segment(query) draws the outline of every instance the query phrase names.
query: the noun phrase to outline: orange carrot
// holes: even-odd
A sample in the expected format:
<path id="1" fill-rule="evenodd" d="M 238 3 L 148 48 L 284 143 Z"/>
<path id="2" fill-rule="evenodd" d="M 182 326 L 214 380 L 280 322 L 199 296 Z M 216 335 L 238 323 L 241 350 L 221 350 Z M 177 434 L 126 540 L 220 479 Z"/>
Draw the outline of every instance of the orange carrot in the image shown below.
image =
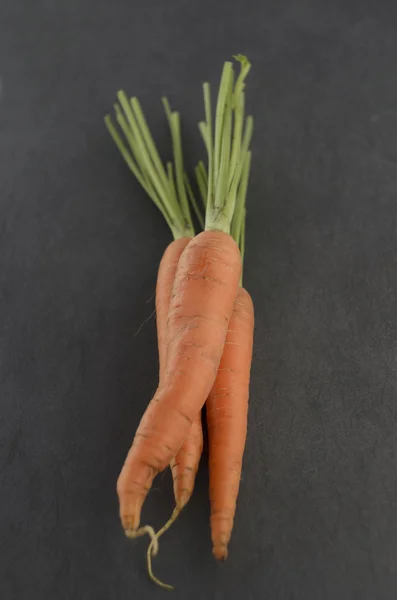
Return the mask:
<path id="1" fill-rule="evenodd" d="M 240 479 L 243 454 L 246 438 L 249 383 L 252 354 L 254 314 L 252 301 L 247 291 L 241 288 L 236 298 L 233 314 L 229 323 L 223 354 L 215 381 L 206 404 L 209 441 L 209 463 L 211 519 L 211 533 L 214 557 L 225 560 L 233 525 Z M 253 119 L 247 116 L 245 129 L 243 134 L 244 110 L 244 80 L 250 69 L 250 64 L 246 57 L 236 56 L 242 66 L 233 91 L 230 109 L 230 96 L 225 90 L 230 90 L 231 65 L 225 64 L 218 99 L 216 129 L 223 116 L 224 125 L 218 138 L 215 130 L 215 145 L 212 151 L 210 121 L 210 96 L 208 84 L 204 84 L 204 98 L 206 122 L 200 124 L 208 156 L 208 175 L 202 162 L 196 170 L 202 196 L 207 198 L 206 219 L 208 215 L 208 206 L 215 188 L 215 206 L 217 192 L 226 193 L 225 215 L 228 205 L 233 206 L 233 212 L 230 231 L 240 249 L 242 262 L 244 257 L 245 243 L 246 196 L 250 169 L 251 155 L 249 148 L 253 127 Z M 227 164 L 227 174 L 216 169 L 217 148 L 221 155 L 224 147 L 226 158 L 220 165 Z M 234 132 L 232 146 L 228 145 L 231 117 L 229 111 L 233 111 Z M 221 100 L 225 97 L 229 99 L 223 105 Z M 213 185 L 218 172 L 218 184 Z"/>
<path id="2" fill-rule="evenodd" d="M 181 447 L 188 434 L 190 428 L 204 404 L 213 385 L 221 358 L 229 323 L 237 293 L 241 269 L 241 258 L 239 248 L 231 236 L 221 231 L 208 230 L 197 235 L 187 246 L 180 258 L 173 288 L 167 325 L 167 336 L 168 346 L 164 378 L 144 414 L 118 480 L 117 487 L 120 505 L 120 517 L 125 530 L 136 530 L 139 526 L 142 505 L 157 473 L 165 469 Z"/>
<path id="3" fill-rule="evenodd" d="M 249 293 L 242 287 L 238 293 L 226 338 L 225 346 L 215 382 L 206 404 L 207 420 L 209 440 L 209 459 L 211 526 L 213 553 L 217 559 L 225 559 L 227 555 L 227 547 L 232 531 L 240 480 L 244 448 L 246 439 L 249 383 L 252 354 L 254 318 L 253 304 Z"/>
<path id="4" fill-rule="evenodd" d="M 245 56 L 237 55 L 242 70 L 235 80 L 232 62 L 224 63 L 217 100 L 215 121 L 213 123 L 209 83 L 204 85 L 205 120 L 199 126 L 208 153 L 208 175 L 200 169 L 200 189 L 205 209 L 205 231 L 186 243 L 181 239 L 167 253 L 159 273 L 165 282 L 163 288 L 158 287 L 158 315 L 160 366 L 159 386 L 142 418 L 117 483 L 121 520 L 126 533 L 132 537 L 144 531 L 139 525 L 143 503 L 156 475 L 170 464 L 173 472 L 176 509 L 166 525 L 153 537 L 147 553 L 150 576 L 156 581 L 151 571 L 151 556 L 156 554 L 159 536 L 166 531 L 190 496 L 202 446 L 200 411 L 206 399 L 214 418 L 208 417 L 212 446 L 210 459 L 211 479 L 211 521 L 214 555 L 225 559 L 232 528 L 246 432 L 249 373 L 252 351 L 253 307 L 248 293 L 239 289 L 245 234 L 245 207 L 246 177 L 253 123 L 251 116 L 244 119 L 244 82 L 251 66 Z M 174 164 L 169 163 L 165 169 L 158 154 L 138 101 L 120 92 L 118 97 L 120 104 L 115 107 L 117 121 L 124 135 L 124 141 L 107 116 L 106 124 L 125 161 L 162 213 L 175 239 L 194 236 L 188 198 L 201 223 L 201 216 L 183 166 L 179 114 L 171 111 L 168 101 L 164 103 L 173 141 Z M 177 266 L 166 321 L 167 305 L 173 277 L 171 263 Z"/>
<path id="5" fill-rule="evenodd" d="M 191 497 L 203 447 L 203 432 L 200 411 L 193 423 L 186 438 L 176 456 L 172 459 L 170 464 L 173 480 L 175 503 L 175 508 L 170 518 L 164 526 L 155 534 L 150 530 L 152 541 L 148 548 L 147 554 L 148 570 L 150 576 L 153 581 L 165 589 L 174 589 L 169 585 L 164 583 L 153 574 L 152 565 L 152 556 L 156 556 L 158 549 L 158 539 L 171 526 Z M 156 302 L 157 330 L 159 357 L 159 388 L 164 380 L 168 345 L 167 334 L 168 329 L 167 325 L 169 309 L 173 286 L 180 257 L 190 241 L 190 238 L 185 237 L 172 241 L 164 253 L 159 266 L 156 290 Z"/>
<path id="6" fill-rule="evenodd" d="M 137 98 L 130 98 L 121 90 L 118 94 L 118 102 L 115 106 L 115 113 L 119 131 L 114 124 L 112 119 L 109 115 L 105 117 L 105 122 L 110 134 L 126 163 L 163 215 L 171 230 L 174 240 L 166 250 L 159 268 L 156 296 L 156 304 L 160 371 L 159 382 L 159 392 L 166 380 L 165 375 L 167 348 L 168 314 L 173 285 L 180 256 L 194 235 L 194 231 L 188 199 L 189 198 L 199 223 L 204 227 L 204 221 L 200 209 L 197 204 L 187 175 L 184 170 L 180 122 L 179 114 L 172 110 L 167 100 L 162 99 L 171 132 L 174 162 L 168 162 L 165 167 L 161 160 L 141 107 Z M 198 410 L 193 424 L 177 455 L 173 454 L 171 464 L 174 481 L 174 490 L 177 509 L 180 511 L 191 495 L 195 477 L 202 450 L 202 428 L 200 411 Z M 138 530 L 126 529 L 128 537 L 136 537 L 148 532 L 152 539 L 151 552 L 156 553 L 158 544 L 152 528 L 146 527 Z M 119 489 L 130 485 L 122 478 Z"/>
<path id="7" fill-rule="evenodd" d="M 172 290 L 179 260 L 190 239 L 185 237 L 174 241 L 169 245 L 164 253 L 159 267 L 156 290 L 156 303 L 157 329 L 159 356 L 160 378 L 159 386 L 161 387 L 165 374 L 167 347 L 167 322 Z M 201 418 L 201 412 L 199 412 L 192 425 L 186 438 L 176 456 L 172 458 L 170 465 L 173 477 L 174 495 L 178 512 L 184 507 L 190 498 L 192 493 L 203 446 L 203 436 Z"/>

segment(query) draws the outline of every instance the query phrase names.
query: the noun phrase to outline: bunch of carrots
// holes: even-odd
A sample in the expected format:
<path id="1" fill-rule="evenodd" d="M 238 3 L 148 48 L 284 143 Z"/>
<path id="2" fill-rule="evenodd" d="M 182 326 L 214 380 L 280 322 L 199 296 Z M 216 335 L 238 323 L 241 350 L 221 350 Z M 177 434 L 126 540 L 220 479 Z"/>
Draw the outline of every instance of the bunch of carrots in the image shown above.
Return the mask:
<path id="1" fill-rule="evenodd" d="M 194 171 L 201 202 L 197 200 L 184 166 L 179 113 L 172 110 L 167 100 L 163 100 L 172 140 L 173 162 L 162 163 L 138 100 L 120 91 L 114 108 L 118 128 L 109 115 L 105 119 L 106 125 L 125 162 L 163 215 L 175 240 L 166 248 L 159 267 L 156 291 L 156 309 L 159 361 L 159 385 L 140 422 L 117 483 L 121 521 L 127 536 L 133 538 L 148 532 L 152 539 L 147 554 L 150 577 L 165 588 L 172 588 L 153 576 L 151 561 L 158 551 L 158 538 L 169 528 L 191 497 L 203 448 L 202 409 L 205 404 L 209 444 L 211 534 L 214 557 L 226 560 L 234 519 L 246 437 L 249 385 L 253 341 L 254 313 L 251 297 L 241 284 L 245 241 L 246 199 L 251 159 L 250 144 L 253 128 L 252 116 L 245 117 L 245 81 L 251 65 L 245 56 L 235 56 L 241 70 L 236 76 L 233 63 L 224 63 L 213 121 L 210 87 L 206 82 L 203 87 L 205 119 L 199 126 L 208 159 L 199 163 Z M 142 507 L 156 475 L 168 467 L 172 470 L 175 507 L 170 519 L 156 534 L 150 526 L 140 527 Z M 195 235 L 192 211 L 203 231 Z"/>

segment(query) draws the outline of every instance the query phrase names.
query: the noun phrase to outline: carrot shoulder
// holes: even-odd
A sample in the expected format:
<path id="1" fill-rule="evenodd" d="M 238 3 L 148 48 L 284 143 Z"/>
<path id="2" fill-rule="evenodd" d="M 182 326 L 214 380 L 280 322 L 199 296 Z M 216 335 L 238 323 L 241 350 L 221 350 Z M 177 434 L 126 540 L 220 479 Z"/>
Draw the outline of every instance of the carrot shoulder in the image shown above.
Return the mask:
<path id="1" fill-rule="evenodd" d="M 199 234 L 189 243 L 180 258 L 172 292 L 167 326 L 168 346 L 164 379 L 150 403 L 141 421 L 120 475 L 117 486 L 120 504 L 120 516 L 124 528 L 134 530 L 139 527 L 141 508 L 156 474 L 166 468 L 183 444 L 191 426 L 205 402 L 215 380 L 237 292 L 241 270 L 241 256 L 237 245 L 231 236 L 223 232 L 209 230 Z"/>

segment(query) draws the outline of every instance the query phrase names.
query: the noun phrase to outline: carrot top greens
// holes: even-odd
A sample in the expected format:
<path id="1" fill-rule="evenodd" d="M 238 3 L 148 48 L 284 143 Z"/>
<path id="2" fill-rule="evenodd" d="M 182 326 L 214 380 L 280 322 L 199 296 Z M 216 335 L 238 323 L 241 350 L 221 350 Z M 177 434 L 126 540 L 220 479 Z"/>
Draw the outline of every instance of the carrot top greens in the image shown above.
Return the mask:
<path id="1" fill-rule="evenodd" d="M 237 55 L 235 59 L 240 63 L 240 72 L 236 79 L 232 62 L 225 62 L 219 88 L 215 114 L 215 123 L 213 123 L 210 86 L 208 82 L 203 85 L 205 120 L 198 124 L 207 151 L 208 169 L 201 160 L 195 170 L 197 184 L 205 213 L 205 222 L 184 168 L 179 112 L 173 111 L 167 99 L 162 99 L 170 129 L 174 159 L 164 165 L 155 144 L 139 101 L 136 97 L 129 98 L 122 89 L 117 95 L 118 101 L 114 105 L 115 117 L 119 128 L 116 127 L 110 115 L 105 116 L 105 123 L 109 132 L 127 165 L 163 215 L 175 239 L 182 237 L 193 237 L 195 233 L 190 209 L 191 205 L 201 227 L 206 229 L 221 230 L 233 236 L 244 256 L 245 224 L 245 202 L 250 166 L 251 154 L 249 148 L 253 130 L 253 120 L 251 116 L 245 117 L 245 80 L 252 66 L 245 56 Z"/>
<path id="2" fill-rule="evenodd" d="M 238 54 L 235 58 L 240 64 L 240 72 L 235 82 L 234 66 L 230 61 L 224 64 L 219 88 L 215 116 L 215 123 L 213 127 L 212 116 L 210 85 L 206 82 L 203 87 L 205 115 L 205 121 L 199 123 L 199 127 L 207 151 L 208 161 L 208 176 L 202 161 L 196 169 L 196 175 L 202 198 L 205 187 L 207 191 L 205 228 L 224 231 L 233 235 L 238 243 L 244 235 L 244 205 L 241 201 L 246 193 L 239 189 L 247 185 L 250 159 L 249 148 L 253 130 L 253 120 L 250 115 L 244 120 L 245 104 L 245 81 L 251 66 L 247 58 Z"/>
<path id="3" fill-rule="evenodd" d="M 202 217 L 184 169 L 180 122 L 180 116 L 178 112 L 172 111 L 168 101 L 164 97 L 163 102 L 168 120 L 171 133 L 174 162 L 169 162 L 164 166 L 157 149 L 138 99 L 134 97 L 129 99 L 123 90 L 117 93 L 118 101 L 114 106 L 116 120 L 119 126 L 118 130 L 109 114 L 105 118 L 105 123 L 110 134 L 126 163 L 139 182 L 163 215 L 175 239 L 182 237 L 191 237 L 195 235 L 188 199 L 188 197 L 199 219 L 203 223 Z"/>
<path id="4" fill-rule="evenodd" d="M 215 138 L 213 142 L 210 89 L 208 82 L 203 85 L 205 113 L 205 121 L 198 124 L 204 141 L 208 157 L 208 173 L 203 161 L 199 162 L 195 170 L 197 184 L 206 213 L 206 229 L 219 229 L 232 235 L 239 247 L 243 263 L 245 250 L 246 199 L 251 162 L 251 152 L 249 148 L 253 130 L 253 117 L 247 116 L 244 127 L 245 97 L 244 91 L 245 81 L 251 66 L 246 57 L 239 55 L 234 58 L 240 62 L 241 69 L 233 90 L 234 76 L 232 62 L 225 63 L 221 79 L 216 110 L 215 129 Z"/>

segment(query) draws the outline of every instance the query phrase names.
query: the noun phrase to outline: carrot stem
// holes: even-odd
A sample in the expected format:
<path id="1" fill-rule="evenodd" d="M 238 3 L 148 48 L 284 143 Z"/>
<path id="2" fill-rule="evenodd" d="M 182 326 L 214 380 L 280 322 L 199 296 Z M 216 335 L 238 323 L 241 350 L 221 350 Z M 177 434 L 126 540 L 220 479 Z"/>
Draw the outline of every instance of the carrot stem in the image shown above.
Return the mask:
<path id="1" fill-rule="evenodd" d="M 216 112 L 215 121 L 214 161 L 213 164 L 215 185 L 217 183 L 219 176 L 219 172 L 221 160 L 221 153 L 223 136 L 224 118 L 228 99 L 228 95 L 230 92 L 230 83 L 233 70 L 233 66 L 231 62 L 225 62 L 222 74 L 219 88 Z"/>
<path id="2" fill-rule="evenodd" d="M 203 87 L 205 118 L 204 122 L 199 123 L 199 128 L 204 141 L 208 157 L 208 174 L 205 179 L 206 171 L 200 166 L 196 168 L 196 177 L 202 198 L 206 179 L 207 194 L 205 228 L 230 233 L 240 187 L 253 130 L 253 121 L 251 116 L 244 121 L 245 97 L 244 93 L 245 81 L 251 66 L 247 58 L 238 54 L 235 59 L 240 62 L 240 72 L 234 84 L 233 63 L 225 62 L 223 69 L 219 89 L 216 109 L 214 143 L 212 139 L 211 106 L 210 90 L 208 82 Z M 239 218 L 241 222 L 241 213 Z"/>
<path id="3" fill-rule="evenodd" d="M 138 99 L 134 97 L 129 99 L 124 91 L 120 90 L 117 95 L 120 104 L 114 106 L 116 119 L 124 139 L 120 134 L 109 115 L 105 116 L 105 124 L 115 144 L 126 163 L 138 181 L 163 215 L 175 239 L 194 236 L 194 230 L 189 207 L 189 196 L 183 163 L 183 157 L 179 114 L 171 111 L 167 101 L 165 106 L 171 133 L 174 158 L 174 163 L 168 163 L 164 166 L 157 149 Z"/>
<path id="4" fill-rule="evenodd" d="M 197 183 L 204 208 L 206 208 L 207 202 L 207 192 L 208 180 L 206 183 L 203 178 L 203 174 L 199 166 L 198 165 L 195 169 L 196 181 Z"/>
<path id="5" fill-rule="evenodd" d="M 213 144 L 212 121 L 211 96 L 211 91 L 209 83 L 204 83 L 203 88 L 204 103 L 204 107 L 206 123 L 206 127 L 208 144 L 207 148 L 208 158 L 208 172 L 207 183 L 208 195 L 206 205 L 208 204 L 208 198 L 211 198 L 213 193 L 213 179 L 214 175 L 213 170 Z M 203 176 L 205 171 L 204 163 L 202 163 L 204 169 Z"/>
<path id="6" fill-rule="evenodd" d="M 238 190 L 235 209 L 232 222 L 231 233 L 239 247 L 242 260 L 242 270 L 240 284 L 242 286 L 243 269 L 245 249 L 245 234 L 246 212 L 246 204 L 247 192 L 251 163 L 251 153 L 249 150 L 245 156 L 239 189 Z"/>
<path id="7" fill-rule="evenodd" d="M 183 156 L 181 140 L 180 121 L 180 116 L 178 112 L 172 110 L 168 100 L 165 96 L 162 100 L 169 125 L 171 135 L 174 159 L 176 182 L 180 204 L 181 211 L 186 223 L 191 225 L 191 218 L 186 186 L 185 185 L 185 175 L 183 161 Z"/>
<path id="8" fill-rule="evenodd" d="M 204 229 L 204 219 L 201 211 L 197 202 L 191 185 L 188 178 L 188 176 L 185 172 L 185 184 L 188 196 L 189 199 L 200 225 L 201 229 Z"/>
<path id="9" fill-rule="evenodd" d="M 195 169 L 197 183 L 203 202 L 206 207 L 206 229 L 220 229 L 231 234 L 238 245 L 243 261 L 245 250 L 245 229 L 247 192 L 251 162 L 250 144 L 253 132 L 253 119 L 250 115 L 244 120 L 245 100 L 245 80 L 250 70 L 251 66 L 247 58 L 238 54 L 235 59 L 240 62 L 241 68 L 234 87 L 230 87 L 233 81 L 233 68 L 229 62 L 228 67 L 223 70 L 217 106 L 217 120 L 215 126 L 215 146 L 212 145 L 211 130 L 211 105 L 209 84 L 204 84 L 204 102 L 206 122 L 200 122 L 199 126 L 207 152 L 208 160 L 208 174 L 202 160 Z M 215 169 L 218 153 L 220 146 L 220 165 Z M 211 184 L 214 180 L 216 188 L 214 201 Z M 242 274 L 240 283 L 242 287 Z"/>
<path id="10" fill-rule="evenodd" d="M 214 205 L 216 211 L 222 211 L 225 204 L 225 199 L 227 196 L 228 174 L 230 166 L 230 156 L 231 140 L 233 111 L 233 98 L 232 94 L 234 74 L 232 72 L 228 79 L 228 86 L 226 90 L 225 107 L 223 117 L 222 140 L 218 171 L 218 175 L 216 179 L 216 183 Z"/>
<path id="11" fill-rule="evenodd" d="M 225 205 L 225 212 L 232 218 L 234 213 L 237 191 L 241 181 L 246 154 L 248 153 L 253 131 L 253 118 L 248 115 L 246 122 L 240 154 L 239 162 L 236 169 Z"/>
<path id="12" fill-rule="evenodd" d="M 179 237 L 183 237 L 179 232 L 178 228 L 174 224 L 166 208 L 157 194 L 150 182 L 146 181 L 143 176 L 133 158 L 130 152 L 127 148 L 109 116 L 105 117 L 106 126 L 113 140 L 124 160 L 145 191 L 153 201 L 162 214 L 168 225 L 175 239 Z"/>
<path id="13" fill-rule="evenodd" d="M 169 205 L 170 213 L 172 209 L 173 218 L 177 218 L 177 216 L 173 210 L 172 204 L 169 203 L 169 189 L 168 180 L 159 175 L 156 168 L 147 145 L 143 136 L 128 98 L 123 90 L 120 90 L 117 95 L 121 106 L 124 111 L 127 121 L 136 144 L 137 152 L 137 157 L 155 185 L 156 190 L 164 203 Z"/>
<path id="14" fill-rule="evenodd" d="M 165 189 L 167 189 L 168 181 L 166 173 L 155 144 L 138 99 L 134 97 L 130 99 L 131 107 L 138 125 L 144 142 L 148 150 L 151 159 L 159 177 L 163 183 Z"/>

